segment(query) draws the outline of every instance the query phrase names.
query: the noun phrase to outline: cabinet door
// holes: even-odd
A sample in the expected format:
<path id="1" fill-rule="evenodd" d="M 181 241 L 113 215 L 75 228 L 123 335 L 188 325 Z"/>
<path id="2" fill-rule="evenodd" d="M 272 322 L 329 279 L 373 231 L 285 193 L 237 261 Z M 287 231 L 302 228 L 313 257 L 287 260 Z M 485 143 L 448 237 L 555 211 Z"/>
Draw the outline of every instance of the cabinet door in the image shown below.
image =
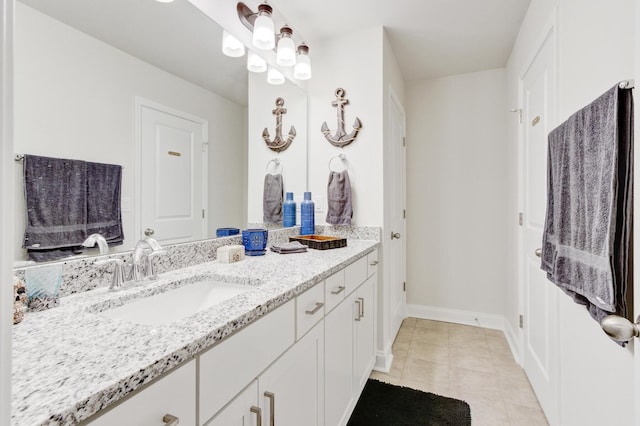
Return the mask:
<path id="1" fill-rule="evenodd" d="M 356 293 L 348 297 L 325 317 L 325 425 L 336 425 L 345 424 L 347 411 L 352 404 L 353 392 L 352 386 L 353 376 L 353 344 L 354 320 L 356 311 L 355 306 Z"/>
<path id="2" fill-rule="evenodd" d="M 324 353 L 323 322 L 321 321 L 283 355 L 259 377 L 259 399 L 262 410 L 262 426 L 301 426 L 324 425 L 323 399 L 324 395 Z"/>
<path id="3" fill-rule="evenodd" d="M 106 425 L 163 425 L 163 417 L 167 414 L 177 417 L 181 425 L 195 425 L 196 403 L 196 362 L 192 360 L 166 375 L 99 417 L 89 422 L 93 426 Z"/>
<path id="4" fill-rule="evenodd" d="M 375 362 L 375 317 L 376 313 L 375 300 L 375 284 L 377 275 L 373 274 L 356 292 L 356 304 L 357 308 L 360 312 L 356 314 L 354 322 L 355 326 L 354 337 L 354 391 L 359 392 L 363 388 Z"/>
<path id="5" fill-rule="evenodd" d="M 228 405 L 218 413 L 215 417 L 204 425 L 208 426 L 258 426 L 258 416 L 262 415 L 258 406 L 258 387 L 257 380 L 255 380 Z"/>

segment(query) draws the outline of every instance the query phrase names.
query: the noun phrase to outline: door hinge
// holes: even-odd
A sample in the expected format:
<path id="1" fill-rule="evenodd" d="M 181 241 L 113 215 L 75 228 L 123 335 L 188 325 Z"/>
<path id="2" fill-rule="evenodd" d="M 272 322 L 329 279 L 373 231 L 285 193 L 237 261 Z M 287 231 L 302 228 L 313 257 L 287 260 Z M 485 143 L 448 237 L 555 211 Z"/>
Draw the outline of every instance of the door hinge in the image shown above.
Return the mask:
<path id="1" fill-rule="evenodd" d="M 406 292 L 406 282 L 403 282 L 403 291 Z"/>
<path id="2" fill-rule="evenodd" d="M 403 147 L 406 147 L 406 137 L 403 137 Z"/>
<path id="3" fill-rule="evenodd" d="M 521 328 L 522 329 L 524 325 L 524 319 L 523 315 L 519 315 L 519 328 Z"/>
<path id="4" fill-rule="evenodd" d="M 202 218 L 205 218 L 205 209 L 202 209 Z"/>
<path id="5" fill-rule="evenodd" d="M 403 209 L 403 219 L 406 219 L 406 209 Z"/>
<path id="6" fill-rule="evenodd" d="M 522 226 L 523 224 L 523 214 L 524 213 L 520 212 L 518 214 L 518 220 L 519 226 Z"/>
<path id="7" fill-rule="evenodd" d="M 208 142 L 203 142 L 202 145 L 202 153 L 207 152 L 208 144 Z"/>
<path id="8" fill-rule="evenodd" d="M 521 124 L 522 122 L 522 109 L 520 108 L 516 108 L 518 109 L 510 109 L 510 112 L 517 112 L 518 114 L 519 123 Z"/>

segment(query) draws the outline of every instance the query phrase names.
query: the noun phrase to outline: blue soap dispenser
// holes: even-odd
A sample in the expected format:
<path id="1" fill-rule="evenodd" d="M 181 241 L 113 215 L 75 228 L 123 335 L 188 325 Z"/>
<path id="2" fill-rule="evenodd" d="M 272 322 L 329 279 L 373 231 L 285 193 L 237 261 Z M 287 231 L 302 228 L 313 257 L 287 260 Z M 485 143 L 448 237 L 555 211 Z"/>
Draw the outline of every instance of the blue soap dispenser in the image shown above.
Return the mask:
<path id="1" fill-rule="evenodd" d="M 283 227 L 292 227 L 296 225 L 296 204 L 293 198 L 293 192 L 286 192 L 286 199 L 283 204 Z"/>
<path id="2" fill-rule="evenodd" d="M 311 235 L 315 233 L 315 207 L 314 203 L 311 199 L 311 192 L 304 192 L 304 199 L 301 203 L 301 226 L 300 235 Z"/>

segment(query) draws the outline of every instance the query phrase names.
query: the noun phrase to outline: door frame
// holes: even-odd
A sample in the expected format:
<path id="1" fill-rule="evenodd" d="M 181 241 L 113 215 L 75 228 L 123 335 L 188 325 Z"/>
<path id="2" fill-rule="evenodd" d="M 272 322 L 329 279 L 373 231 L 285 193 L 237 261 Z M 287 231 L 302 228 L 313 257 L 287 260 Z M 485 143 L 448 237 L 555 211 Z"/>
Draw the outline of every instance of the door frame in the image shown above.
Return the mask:
<path id="1" fill-rule="evenodd" d="M 554 7 L 551 17 L 542 28 L 540 34 L 526 58 L 524 65 L 518 73 L 518 100 L 520 120 L 518 135 L 518 146 L 517 150 L 518 160 L 518 212 L 524 212 L 525 200 L 525 169 L 524 148 L 526 125 L 523 115 L 524 107 L 524 80 L 527 73 L 531 68 L 535 60 L 547 41 L 552 43 L 554 62 L 554 67 L 553 71 L 555 80 L 555 96 L 554 103 L 555 117 L 550 117 L 557 122 L 559 111 L 559 90 L 560 84 L 559 61 L 559 40 L 557 20 L 559 11 Z M 526 254 L 525 250 L 524 225 L 518 225 L 518 314 L 524 316 L 527 304 L 525 286 L 525 277 L 527 265 L 524 259 Z M 562 399 L 560 378 L 561 374 L 559 333 L 556 333 L 556 347 L 555 360 L 558 376 L 555 381 L 557 400 L 556 419 L 548 419 L 550 424 L 561 424 L 561 413 Z M 525 334 L 523 326 L 517 328 L 517 340 L 516 361 L 524 369 Z M 559 308 L 557 302 L 553 307 L 558 317 Z M 525 316 L 524 321 L 528 320 Z"/>
<path id="2" fill-rule="evenodd" d="M 635 71 L 634 75 L 636 88 L 633 90 L 634 96 L 634 101 L 636 101 L 640 83 L 640 2 L 635 2 L 635 24 L 636 28 L 635 35 L 635 49 L 634 53 Z M 640 341 L 636 338 L 633 343 L 634 357 L 634 400 L 637 401 L 640 396 Z M 640 224 L 640 212 L 635 204 L 640 194 L 640 178 L 637 173 L 634 174 L 633 215 L 633 221 Z M 640 318 L 640 278 L 636 272 L 633 281 L 634 301 L 634 318 Z M 634 404 L 634 422 L 635 426 L 640 426 L 640 404 Z M 635 249 L 633 257 L 633 267 L 636 271 L 639 264 L 640 266 L 640 250 Z M 640 124 L 634 124 L 634 141 L 640 141 Z M 633 235 L 634 241 L 640 242 L 640 226 L 634 226 Z M 640 107 L 634 106 L 634 119 L 635 123 L 640 123 Z M 633 164 L 637 165 L 640 158 L 640 154 L 638 149 L 634 149 L 634 155 Z"/>
<path id="3" fill-rule="evenodd" d="M 141 175 L 142 157 L 141 151 L 142 147 L 141 120 L 142 108 L 148 108 L 183 119 L 194 122 L 202 126 L 202 184 L 202 202 L 205 207 L 205 214 L 202 221 L 202 235 L 206 237 L 207 233 L 209 213 L 208 202 L 208 157 L 209 153 L 208 146 L 209 135 L 208 128 L 208 120 L 147 99 L 139 96 L 135 96 L 134 117 L 134 189 L 133 193 L 134 201 L 134 232 L 136 240 L 142 237 L 141 205 L 142 183 L 142 173 Z"/>
<path id="4" fill-rule="evenodd" d="M 0 30 L 0 94 L 0 151 L 0 202 L 9 208 L 0 209 L 0 229 L 5 236 L 14 236 L 14 173 L 15 163 L 13 159 L 13 71 L 14 63 L 13 59 L 14 47 L 14 11 L 15 4 L 14 0 L 0 0 L 1 17 Z M 0 350 L 0 424 L 10 424 L 11 414 L 11 400 L 12 324 L 9 320 L 13 311 L 13 286 L 4 284 L 0 294 Z M 0 276 L 3 282 L 7 284 L 12 276 L 12 263 L 14 258 L 13 243 L 15 239 L 10 237 L 0 239 Z"/>

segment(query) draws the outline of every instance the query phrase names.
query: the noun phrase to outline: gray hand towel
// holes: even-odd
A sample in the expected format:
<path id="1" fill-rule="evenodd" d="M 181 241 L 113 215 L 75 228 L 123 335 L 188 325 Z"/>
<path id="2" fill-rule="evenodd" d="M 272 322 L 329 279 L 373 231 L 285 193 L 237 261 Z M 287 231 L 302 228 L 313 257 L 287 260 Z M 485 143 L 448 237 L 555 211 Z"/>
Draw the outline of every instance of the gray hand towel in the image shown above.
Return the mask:
<path id="1" fill-rule="evenodd" d="M 281 223 L 283 219 L 283 198 L 284 194 L 283 185 L 283 179 L 281 174 L 266 174 L 264 181 L 263 204 L 263 221 L 266 223 Z"/>
<path id="2" fill-rule="evenodd" d="M 543 240 L 541 268 L 546 271 L 549 279 L 574 298 L 576 302 L 586 305 L 592 317 L 598 320 L 610 313 L 626 316 L 627 289 L 631 219 L 633 106 L 630 90 L 621 90 L 617 85 L 591 104 L 576 113 L 549 134 L 547 210 Z"/>
<path id="3" fill-rule="evenodd" d="M 87 224 L 86 231 L 88 236 L 97 232 L 105 238 L 110 246 L 121 244 L 124 239 L 121 215 L 121 186 L 122 166 L 116 165 L 87 162 Z"/>
<path id="4" fill-rule="evenodd" d="M 76 248 L 86 237 L 87 212 L 86 207 L 86 165 L 83 161 L 24 155 L 24 186 L 26 205 L 26 225 L 23 244 L 32 260 L 51 260 L 74 253 Z"/>
<path id="5" fill-rule="evenodd" d="M 303 244 L 298 241 L 293 241 L 286 243 L 274 244 L 271 246 L 271 250 L 277 253 L 283 254 L 298 253 L 307 252 L 308 248 L 307 246 Z"/>
<path id="6" fill-rule="evenodd" d="M 353 216 L 351 196 L 351 187 L 348 172 L 345 170 L 340 172 L 330 172 L 327 189 L 327 194 L 328 210 L 326 220 L 327 223 L 335 225 L 350 225 Z"/>

